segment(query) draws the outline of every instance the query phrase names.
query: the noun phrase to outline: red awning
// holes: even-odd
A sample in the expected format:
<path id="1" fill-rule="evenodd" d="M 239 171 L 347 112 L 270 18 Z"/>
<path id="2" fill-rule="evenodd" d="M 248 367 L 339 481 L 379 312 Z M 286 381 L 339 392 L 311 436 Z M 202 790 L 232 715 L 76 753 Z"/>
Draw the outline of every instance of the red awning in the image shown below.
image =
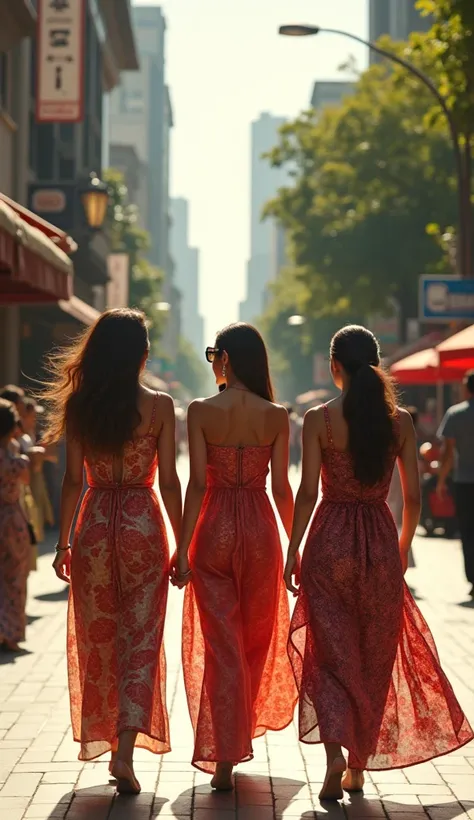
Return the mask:
<path id="1" fill-rule="evenodd" d="M 27 221 L 19 215 L 18 210 L 21 206 L 14 209 L 6 202 L 4 197 L 0 194 L 0 304 L 29 303 L 47 303 L 69 298 L 72 292 L 73 265 L 66 253 L 50 238 L 40 226 L 40 222 L 49 225 L 42 220 L 38 220 L 32 212 L 27 212 L 31 218 Z M 55 228 L 51 224 L 49 232 L 56 232 Z"/>
<path id="2" fill-rule="evenodd" d="M 441 363 L 437 348 L 430 348 L 413 354 L 403 359 L 392 365 L 389 371 L 399 384 L 404 385 L 435 385 L 440 382 L 447 383 L 452 383 L 459 382 L 462 378 L 465 369 L 460 369 L 455 366 L 445 365 Z"/>
<path id="3" fill-rule="evenodd" d="M 440 357 L 440 362 L 445 366 L 454 367 L 466 371 L 474 368 L 474 325 L 472 325 L 455 334 L 438 345 L 437 349 Z"/>
<path id="4" fill-rule="evenodd" d="M 10 208 L 26 223 L 38 229 L 53 242 L 61 250 L 68 255 L 75 252 L 78 247 L 76 242 L 66 233 L 26 208 L 0 192 L 0 201 L 5 203 Z"/>

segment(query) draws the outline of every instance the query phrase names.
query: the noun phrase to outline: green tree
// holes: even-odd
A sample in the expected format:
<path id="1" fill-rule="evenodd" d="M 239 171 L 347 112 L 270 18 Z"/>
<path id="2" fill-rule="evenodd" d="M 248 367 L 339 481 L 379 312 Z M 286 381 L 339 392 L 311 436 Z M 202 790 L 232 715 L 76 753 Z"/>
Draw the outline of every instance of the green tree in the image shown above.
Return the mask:
<path id="1" fill-rule="evenodd" d="M 270 161 L 275 165 L 288 164 L 292 169 L 294 185 L 281 190 L 266 212 L 277 218 L 288 231 L 290 256 L 306 295 L 302 308 L 306 315 L 318 317 L 330 314 L 348 317 L 386 310 L 390 297 L 396 296 L 407 314 L 415 315 L 418 278 L 424 271 L 443 269 L 445 262 L 441 249 L 426 232 L 427 224 L 439 224 L 443 231 L 454 222 L 456 207 L 452 152 L 444 122 L 434 126 L 426 121 L 431 108 L 428 92 L 411 82 L 401 82 L 399 72 L 389 72 L 385 66 L 376 66 L 361 76 L 354 95 L 335 108 L 320 114 L 311 110 L 283 128 L 280 145 L 270 154 Z"/>
<path id="2" fill-rule="evenodd" d="M 150 247 L 149 233 L 138 226 L 139 215 L 137 206 L 128 202 L 128 192 L 122 173 L 114 169 L 110 169 L 104 172 L 104 179 L 108 186 L 109 202 L 107 220 L 113 251 L 128 253 L 130 268 L 129 297 L 130 304 L 139 308 L 146 313 L 149 323 L 150 340 L 153 354 L 158 357 L 160 353 L 160 340 L 163 330 L 163 312 L 157 307 L 160 303 L 163 274 L 147 260 L 146 254 Z"/>

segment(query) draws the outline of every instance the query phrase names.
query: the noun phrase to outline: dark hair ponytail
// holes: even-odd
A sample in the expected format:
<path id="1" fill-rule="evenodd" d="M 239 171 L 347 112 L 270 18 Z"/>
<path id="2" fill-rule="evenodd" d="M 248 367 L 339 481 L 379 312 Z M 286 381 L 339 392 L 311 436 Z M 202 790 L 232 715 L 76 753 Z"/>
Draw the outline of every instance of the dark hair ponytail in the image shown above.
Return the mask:
<path id="1" fill-rule="evenodd" d="M 274 392 L 269 370 L 268 355 L 264 341 L 258 330 L 250 324 L 239 322 L 226 327 L 217 334 L 215 345 L 220 357 L 225 350 L 228 355 L 232 369 L 237 379 L 250 391 L 271 402 L 274 402 Z"/>
<path id="2" fill-rule="evenodd" d="M 366 328 L 353 325 L 342 328 L 336 333 L 331 342 L 331 357 L 340 364 L 350 378 L 349 386 L 343 402 L 343 412 L 349 431 L 349 450 L 354 460 L 354 472 L 356 479 L 365 485 L 372 486 L 384 478 L 389 459 L 396 445 L 396 395 L 391 379 L 380 366 L 380 352 L 379 345 L 374 335 Z"/>

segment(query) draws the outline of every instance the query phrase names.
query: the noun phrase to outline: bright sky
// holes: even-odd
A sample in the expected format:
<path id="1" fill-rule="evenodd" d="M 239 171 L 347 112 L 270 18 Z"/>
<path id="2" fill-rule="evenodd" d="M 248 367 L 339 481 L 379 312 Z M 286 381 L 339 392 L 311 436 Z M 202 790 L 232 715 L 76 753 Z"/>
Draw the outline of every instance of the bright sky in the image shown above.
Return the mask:
<path id="1" fill-rule="evenodd" d="M 250 237 L 250 123 L 263 111 L 292 118 L 309 106 L 312 84 L 317 79 L 345 79 L 337 69 L 352 54 L 361 68 L 366 67 L 368 56 L 364 48 L 344 38 L 321 34 L 318 38 L 292 39 L 277 37 L 278 25 L 288 22 L 302 22 L 343 29 L 367 37 L 368 21 L 367 0 L 215 0 L 163 0 L 162 4 L 148 0 L 131 0 L 136 5 L 162 5 L 168 24 L 167 55 L 167 80 L 171 90 L 175 122 L 172 138 L 171 182 L 173 196 L 183 196 L 191 202 L 191 243 L 201 250 L 200 309 L 206 320 L 206 338 L 211 344 L 217 329 L 238 318 L 238 302 L 243 298 Z"/>

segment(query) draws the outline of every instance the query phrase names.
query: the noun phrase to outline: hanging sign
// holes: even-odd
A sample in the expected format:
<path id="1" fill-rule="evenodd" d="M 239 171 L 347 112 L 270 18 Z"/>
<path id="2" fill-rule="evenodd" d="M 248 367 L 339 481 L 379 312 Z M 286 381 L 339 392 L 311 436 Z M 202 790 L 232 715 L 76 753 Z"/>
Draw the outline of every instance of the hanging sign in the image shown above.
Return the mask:
<path id="1" fill-rule="evenodd" d="M 85 0 L 38 0 L 37 61 L 37 89 L 36 118 L 38 122 L 77 123 L 83 120 L 83 83 Z"/>

